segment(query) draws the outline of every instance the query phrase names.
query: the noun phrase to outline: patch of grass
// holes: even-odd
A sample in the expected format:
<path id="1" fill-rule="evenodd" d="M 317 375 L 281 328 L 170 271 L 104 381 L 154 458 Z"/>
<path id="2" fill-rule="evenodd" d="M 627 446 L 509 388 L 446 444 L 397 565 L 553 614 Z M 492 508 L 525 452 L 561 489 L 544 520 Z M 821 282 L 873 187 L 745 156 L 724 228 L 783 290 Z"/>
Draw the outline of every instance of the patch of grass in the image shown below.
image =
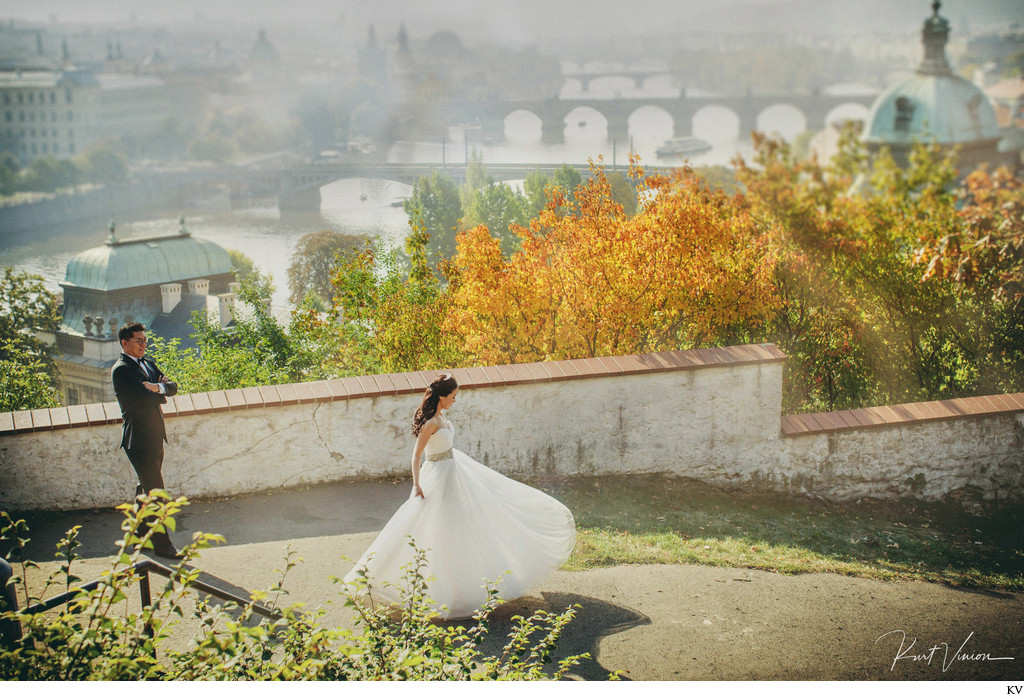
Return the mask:
<path id="1" fill-rule="evenodd" d="M 895 502 L 868 500 L 851 503 L 831 503 L 811 498 L 773 494 L 737 494 L 688 479 L 655 475 L 645 476 L 576 478 L 545 484 L 545 488 L 573 511 L 578 527 L 577 546 L 566 568 L 576 570 L 623 564 L 658 563 L 684 563 L 751 568 L 783 573 L 826 572 L 888 580 L 922 580 L 980 589 L 1024 591 L 1024 506 L 976 505 L 974 513 L 955 503 L 906 500 Z"/>

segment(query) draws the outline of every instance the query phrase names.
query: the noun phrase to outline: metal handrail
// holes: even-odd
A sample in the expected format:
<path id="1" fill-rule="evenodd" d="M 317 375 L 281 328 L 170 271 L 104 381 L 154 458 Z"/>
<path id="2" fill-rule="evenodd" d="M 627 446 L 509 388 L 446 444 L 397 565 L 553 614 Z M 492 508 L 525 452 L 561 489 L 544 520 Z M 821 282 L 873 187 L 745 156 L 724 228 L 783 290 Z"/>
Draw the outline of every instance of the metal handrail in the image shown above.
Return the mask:
<path id="1" fill-rule="evenodd" d="M 182 583 L 183 572 L 179 569 L 172 568 L 147 558 L 133 564 L 126 570 L 139 574 L 141 602 L 143 607 L 152 604 L 149 576 L 150 572 Z M 272 620 L 282 619 L 282 614 L 240 596 L 199 580 L 188 581 L 187 586 L 226 602 L 234 602 L 244 607 L 251 606 L 254 613 Z M 95 590 L 104 580 L 99 579 L 77 586 L 68 591 L 20 610 L 24 614 L 38 614 L 69 603 L 81 593 Z M 7 579 L 11 576 L 11 567 L 4 559 L 0 558 L 0 586 L 5 597 L 6 604 L 0 604 L 0 610 L 4 607 L 17 608 L 17 603 Z M 3 640 L 7 641 L 12 634 L 15 639 L 22 637 L 20 624 L 15 620 L 13 624 L 13 634 L 10 629 L 3 633 Z"/>

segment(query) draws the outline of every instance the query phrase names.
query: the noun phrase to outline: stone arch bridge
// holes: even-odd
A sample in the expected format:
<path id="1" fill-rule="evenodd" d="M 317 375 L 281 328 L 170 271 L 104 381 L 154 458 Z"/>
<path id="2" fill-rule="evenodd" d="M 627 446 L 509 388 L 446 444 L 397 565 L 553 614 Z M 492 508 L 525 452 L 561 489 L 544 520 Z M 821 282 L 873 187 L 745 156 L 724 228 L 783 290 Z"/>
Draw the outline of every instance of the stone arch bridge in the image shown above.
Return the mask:
<path id="1" fill-rule="evenodd" d="M 473 124 L 480 127 L 482 137 L 499 141 L 504 140 L 505 119 L 516 112 L 529 112 L 540 119 L 542 142 L 550 144 L 561 143 L 564 139 L 564 130 L 569 117 L 577 109 L 586 108 L 596 111 L 608 121 L 608 138 L 627 143 L 629 136 L 629 118 L 641 108 L 653 107 L 667 113 L 673 120 L 675 136 L 687 135 L 691 131 L 694 117 L 702 110 L 712 107 L 723 107 L 737 116 L 741 138 L 756 130 L 758 117 L 771 107 L 786 106 L 794 108 L 805 117 L 807 129 L 819 130 L 827 126 L 831 116 L 838 108 L 853 105 L 869 108 L 876 97 L 872 94 L 844 95 L 812 94 L 750 94 L 735 96 L 691 96 L 684 92 L 678 97 L 613 98 L 609 99 L 579 97 L 566 99 L 530 100 L 512 100 L 446 103 L 441 109 L 451 123 Z"/>

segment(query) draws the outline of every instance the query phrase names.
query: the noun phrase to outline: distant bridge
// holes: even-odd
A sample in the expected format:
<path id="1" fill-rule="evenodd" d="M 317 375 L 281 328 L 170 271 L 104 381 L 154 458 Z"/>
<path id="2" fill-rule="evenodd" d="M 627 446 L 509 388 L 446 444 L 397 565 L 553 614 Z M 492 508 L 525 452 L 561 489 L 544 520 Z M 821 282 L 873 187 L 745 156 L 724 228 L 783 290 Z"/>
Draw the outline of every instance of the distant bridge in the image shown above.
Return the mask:
<path id="1" fill-rule="evenodd" d="M 436 171 L 446 172 L 458 183 L 466 180 L 467 163 L 375 163 L 325 162 L 274 167 L 227 167 L 172 171 L 137 173 L 136 177 L 161 191 L 176 189 L 182 194 L 200 185 L 225 184 L 239 197 L 277 197 L 280 210 L 320 211 L 320 188 L 333 182 L 345 179 L 385 179 L 413 185 L 423 176 Z M 496 181 L 519 180 L 538 170 L 550 175 L 563 164 L 486 163 L 487 175 Z M 589 172 L 590 164 L 570 164 L 583 173 Z M 613 164 L 607 163 L 609 170 Z"/>
<path id="2" fill-rule="evenodd" d="M 515 113 L 530 113 L 539 120 L 542 142 L 550 144 L 563 143 L 565 128 L 574 112 L 581 109 L 594 110 L 607 121 L 608 138 L 625 144 L 629 138 L 629 119 L 641 108 L 652 107 L 667 114 L 673 121 L 675 136 L 689 135 L 693 129 L 694 117 L 702 111 L 711 108 L 722 108 L 734 114 L 737 120 L 739 136 L 746 139 L 757 127 L 759 118 L 771 107 L 783 106 L 793 108 L 803 116 L 806 130 L 820 130 L 826 127 L 840 109 L 855 105 L 866 110 L 873 104 L 876 94 L 836 95 L 820 93 L 713 95 L 694 95 L 682 90 L 677 97 L 619 97 L 608 99 L 583 96 L 565 99 L 529 100 L 501 100 L 470 102 L 448 102 L 438 107 L 438 113 L 443 114 L 449 123 L 473 124 L 480 127 L 482 137 L 500 141 L 504 140 L 505 120 Z"/>

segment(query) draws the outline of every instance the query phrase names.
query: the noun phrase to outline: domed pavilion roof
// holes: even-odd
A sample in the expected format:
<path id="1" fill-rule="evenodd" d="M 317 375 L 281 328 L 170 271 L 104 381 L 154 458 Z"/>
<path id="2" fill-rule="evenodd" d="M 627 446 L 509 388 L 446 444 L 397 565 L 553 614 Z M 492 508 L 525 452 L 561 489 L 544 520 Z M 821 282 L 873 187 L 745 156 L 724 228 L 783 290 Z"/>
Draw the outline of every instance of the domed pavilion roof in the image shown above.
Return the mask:
<path id="1" fill-rule="evenodd" d="M 227 273 L 231 270 L 230 258 L 223 248 L 212 242 L 192 237 L 183 224 L 180 233 L 168 236 L 131 238 L 119 241 L 112 231 L 105 245 L 89 249 L 73 257 L 67 264 L 65 279 L 60 286 L 107 291 L 140 287 L 214 276 Z"/>
<path id="2" fill-rule="evenodd" d="M 922 32 L 924 58 L 913 76 L 883 92 L 876 100 L 868 118 L 864 139 L 867 143 L 907 145 L 920 141 L 949 145 L 997 139 L 1001 136 L 994 109 L 982 91 L 972 83 L 954 74 L 946 60 L 945 49 L 949 33 L 949 23 L 938 14 L 940 4 L 937 0 L 933 5 L 933 16 L 926 20 Z"/>

